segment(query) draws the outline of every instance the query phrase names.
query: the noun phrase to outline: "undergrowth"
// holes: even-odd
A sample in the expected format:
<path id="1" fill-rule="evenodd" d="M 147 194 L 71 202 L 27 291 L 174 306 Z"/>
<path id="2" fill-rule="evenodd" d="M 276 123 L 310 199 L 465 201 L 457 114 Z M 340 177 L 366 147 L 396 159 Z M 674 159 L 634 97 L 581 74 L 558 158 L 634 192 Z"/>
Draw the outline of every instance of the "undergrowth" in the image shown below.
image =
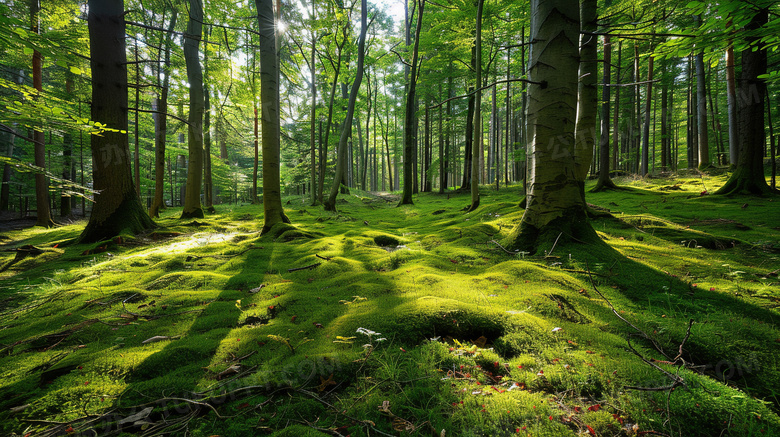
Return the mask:
<path id="1" fill-rule="evenodd" d="M 731 198 L 706 195 L 726 180 L 722 177 L 626 182 L 628 189 L 588 195 L 588 202 L 610 210 L 613 216 L 592 221 L 606 246 L 559 245 L 546 257 L 506 253 L 498 244 L 520 220 L 518 187 L 482 188 L 482 207 L 471 214 L 460 211 L 469 201 L 465 194 L 421 194 L 414 205 L 397 208 L 391 198 L 358 191 L 341 199 L 338 213 L 327 213 L 297 196 L 284 200 L 293 225 L 260 237 L 262 207 L 223 205 L 200 222 L 180 222 L 177 208 L 165 210 L 154 233 L 87 245 L 70 245 L 85 223 L 50 229 L 31 229 L 4 234 L 3 250 L 33 245 L 43 252 L 16 260 L 18 252 L 4 251 L 0 260 L 0 430 L 7 435 L 54 435 L 185 434 L 200 436 L 287 435 L 627 436 L 640 435 L 709 436 L 780 435 L 780 371 L 777 366 L 780 238 L 778 198 Z"/>

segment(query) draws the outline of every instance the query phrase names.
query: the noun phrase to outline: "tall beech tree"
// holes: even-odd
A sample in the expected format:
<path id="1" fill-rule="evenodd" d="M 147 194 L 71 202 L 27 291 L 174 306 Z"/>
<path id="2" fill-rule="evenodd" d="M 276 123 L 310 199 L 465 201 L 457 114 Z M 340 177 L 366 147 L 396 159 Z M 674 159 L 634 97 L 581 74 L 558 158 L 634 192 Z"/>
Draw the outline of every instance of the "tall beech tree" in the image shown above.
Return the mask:
<path id="1" fill-rule="evenodd" d="M 92 75 L 92 94 L 91 119 L 100 123 L 107 128 L 98 135 L 91 135 L 91 146 L 93 165 L 93 186 L 98 193 L 87 225 L 78 240 L 83 243 L 105 240 L 126 232 L 135 234 L 156 227 L 142 206 L 133 184 L 127 131 L 128 127 L 128 97 L 124 10 L 123 0 L 89 0 L 88 5 L 88 24 L 91 55 L 90 60 Z"/>
<path id="2" fill-rule="evenodd" d="M 203 77 L 198 48 L 202 37 L 203 10 L 201 0 L 189 0 L 190 15 L 187 30 L 184 36 L 184 53 L 189 85 L 188 145 L 187 176 L 183 210 L 180 218 L 204 218 L 204 213 L 200 202 L 203 176 L 203 120 L 205 104 L 204 95 Z"/>
<path id="3" fill-rule="evenodd" d="M 596 117 L 598 109 L 597 86 L 598 61 L 597 44 L 597 13 L 596 0 L 580 0 L 580 10 L 581 30 L 579 48 L 578 94 L 575 133 L 575 166 L 576 176 L 581 186 L 582 195 L 584 199 L 584 184 L 592 162 L 596 138 Z"/>
<path id="4" fill-rule="evenodd" d="M 531 142 L 529 148 L 529 178 L 526 208 L 522 219 L 509 236 L 505 244 L 510 248 L 534 253 L 546 246 L 551 246 L 556 241 L 597 241 L 598 237 L 588 221 L 586 206 L 575 171 L 574 137 L 576 114 L 578 79 L 578 54 L 580 27 L 579 9 L 577 0 L 531 0 L 532 32 L 535 41 L 529 64 L 529 96 L 528 119 Z"/>
<path id="5" fill-rule="evenodd" d="M 281 199 L 280 176 L 280 107 L 279 84 L 278 30 L 276 17 L 274 13 L 274 0 L 256 0 L 259 40 L 259 44 L 262 112 L 261 116 L 262 128 L 263 180 L 263 200 L 264 216 L 263 235 L 271 230 L 273 226 L 279 223 L 290 223 L 289 218 L 285 215 Z"/>

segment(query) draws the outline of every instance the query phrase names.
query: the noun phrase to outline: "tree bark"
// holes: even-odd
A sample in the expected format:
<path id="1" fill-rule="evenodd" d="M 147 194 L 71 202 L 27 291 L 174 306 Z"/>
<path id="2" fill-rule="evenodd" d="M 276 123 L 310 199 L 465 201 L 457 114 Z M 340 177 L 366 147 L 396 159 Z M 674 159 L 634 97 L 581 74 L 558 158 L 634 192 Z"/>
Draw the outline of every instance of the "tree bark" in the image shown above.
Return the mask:
<path id="1" fill-rule="evenodd" d="M 761 195 L 778 192 L 768 186 L 764 175 L 763 162 L 763 155 L 766 139 L 765 132 L 764 101 L 766 94 L 766 81 L 758 77 L 767 73 L 767 52 L 758 42 L 759 37 L 752 35 L 746 37 L 746 47 L 741 56 L 741 73 L 738 84 L 740 91 L 747 99 L 742 101 L 738 115 L 739 127 L 739 142 L 740 146 L 738 160 L 734 171 L 726 184 L 719 189 L 715 194 L 748 194 Z M 747 32 L 754 32 L 768 24 L 768 8 L 763 8 L 757 11 L 745 28 Z"/>
<path id="2" fill-rule="evenodd" d="M 482 43 L 482 39 L 481 35 L 484 0 L 478 0 L 477 8 L 476 27 L 475 69 L 476 79 L 475 84 L 476 88 L 473 126 L 474 137 L 472 141 L 472 160 L 470 188 L 471 194 L 471 204 L 466 210 L 469 212 L 476 210 L 480 204 L 479 181 L 480 183 L 480 160 L 484 155 L 481 148 L 483 134 L 481 124 L 481 110 L 482 94 L 481 90 L 482 82 L 482 63 L 481 59 Z"/>
<path id="3" fill-rule="evenodd" d="M 611 49 L 612 45 L 610 35 L 604 35 L 604 58 L 603 75 L 602 98 L 600 118 L 599 165 L 599 177 L 596 184 L 590 192 L 597 192 L 606 189 L 612 189 L 617 188 L 610 177 L 610 161 L 609 157 L 610 141 L 610 87 L 608 86 L 611 80 Z M 613 134 L 617 136 L 617 131 Z"/>
<path id="4" fill-rule="evenodd" d="M 707 120 L 706 89 L 706 79 L 704 67 L 704 55 L 703 50 L 699 50 L 695 56 L 696 79 L 697 87 L 697 117 L 698 139 L 698 168 L 701 169 L 709 168 L 711 165 L 709 151 L 709 144 Z M 696 16 L 696 21 L 701 22 L 701 16 Z"/>
<path id="5" fill-rule="evenodd" d="M 36 203 L 37 217 L 35 225 L 48 228 L 54 225 L 51 215 L 49 200 L 48 181 L 44 173 L 36 173 L 34 177 L 35 181 Z M 46 167 L 45 135 L 40 126 L 33 129 L 34 151 L 34 164 L 44 170 Z M 37 91 L 38 96 L 42 91 L 42 54 L 34 49 L 32 59 L 33 86 Z M 35 34 L 39 34 L 39 22 L 40 0 L 30 0 L 31 31 Z"/>
<path id="6" fill-rule="evenodd" d="M 170 55 L 173 31 L 177 20 L 178 12 L 174 9 L 170 20 L 164 48 L 163 78 L 158 103 L 158 111 L 161 113 L 156 115 L 155 144 L 155 189 L 153 202 L 149 213 L 151 217 L 158 217 L 160 209 L 164 208 L 164 188 L 166 157 L 167 116 L 168 106 L 169 81 L 170 77 Z"/>
<path id="7" fill-rule="evenodd" d="M 142 206 L 134 188 L 131 171 L 129 144 L 127 135 L 128 123 L 127 71 L 126 67 L 124 9 L 123 0 L 90 0 L 88 4 L 88 23 L 91 55 L 92 87 L 91 119 L 101 123 L 112 130 L 107 130 L 100 135 L 91 135 L 93 169 L 93 186 L 98 193 L 87 225 L 77 241 L 83 243 L 95 242 L 108 239 L 125 232 L 134 234 L 156 227 Z"/>
<path id="8" fill-rule="evenodd" d="M 736 84 L 734 62 L 734 49 L 730 40 L 726 53 L 726 74 L 728 127 L 729 143 L 729 163 L 734 167 L 738 161 L 739 153 L 738 121 L 737 120 Z"/>
<path id="9" fill-rule="evenodd" d="M 316 0 L 311 0 L 311 21 L 310 26 L 311 38 L 310 71 L 311 69 L 310 84 L 311 99 L 310 120 L 310 160 L 311 170 L 310 174 L 311 180 L 310 186 L 311 206 L 315 206 L 317 202 L 316 160 L 316 143 L 315 139 L 316 123 L 316 110 L 317 98 L 316 75 L 316 61 L 315 57 L 316 53 L 315 20 L 316 10 Z"/>
<path id="10" fill-rule="evenodd" d="M 398 205 L 413 204 L 412 196 L 415 178 L 413 166 L 415 142 L 414 141 L 414 131 L 416 107 L 416 94 L 419 40 L 422 24 L 422 17 L 425 4 L 425 0 L 419 1 L 419 9 L 417 13 L 417 20 L 410 72 L 408 80 L 408 86 L 406 106 L 404 128 L 403 170 L 404 174 L 402 197 Z"/>
<path id="11" fill-rule="evenodd" d="M 584 186 L 592 161 L 596 140 L 595 131 L 598 108 L 597 81 L 598 67 L 597 36 L 592 34 L 597 31 L 597 9 L 596 0 L 581 0 L 579 10 L 581 31 L 579 47 L 578 96 L 575 135 L 575 157 L 574 161 L 576 176 L 581 185 L 581 193 L 584 199 Z"/>
<path id="12" fill-rule="evenodd" d="M 210 28 L 205 31 L 204 52 L 204 75 L 206 79 L 203 82 L 204 107 L 203 142 L 204 148 L 203 153 L 204 155 L 203 164 L 203 180 L 204 206 L 208 212 L 212 213 L 216 211 L 213 206 L 213 199 L 214 189 L 212 180 L 211 139 L 211 115 L 210 92 L 208 81 L 209 76 L 208 71 L 208 38 L 211 30 Z"/>
<path id="13" fill-rule="evenodd" d="M 203 218 L 204 214 L 200 200 L 202 186 L 203 168 L 203 120 L 204 108 L 203 77 L 199 57 L 198 48 L 202 35 L 202 29 L 203 13 L 201 0 L 190 0 L 190 17 L 187 30 L 184 36 L 184 51 L 189 87 L 188 144 L 188 161 L 186 186 L 183 209 L 180 219 L 191 218 Z"/>
<path id="14" fill-rule="evenodd" d="M 649 149 L 650 135 L 651 113 L 652 93 L 653 89 L 652 87 L 654 63 L 654 57 L 650 56 L 648 60 L 648 74 L 647 93 L 645 103 L 645 109 L 642 139 L 642 143 L 641 172 L 641 176 L 646 176 L 649 171 Z"/>
<path id="15" fill-rule="evenodd" d="M 596 242 L 598 238 L 587 218 L 585 205 L 575 173 L 574 150 L 574 135 L 577 105 L 579 26 L 578 3 L 574 0 L 533 0 L 531 4 L 532 16 L 532 34 L 536 43 L 531 52 L 528 120 L 532 134 L 529 161 L 529 189 L 526 208 L 521 222 L 508 237 L 507 246 L 512 249 L 523 250 L 533 253 L 552 246 L 555 242 L 580 241 Z"/>
<path id="16" fill-rule="evenodd" d="M 279 65 L 276 18 L 274 12 L 274 0 L 256 0 L 258 19 L 261 89 L 262 115 L 263 191 L 264 225 L 261 234 L 267 233 L 275 225 L 279 223 L 290 223 L 289 218 L 285 215 L 281 199 L 280 176 L 280 132 L 279 75 Z"/>

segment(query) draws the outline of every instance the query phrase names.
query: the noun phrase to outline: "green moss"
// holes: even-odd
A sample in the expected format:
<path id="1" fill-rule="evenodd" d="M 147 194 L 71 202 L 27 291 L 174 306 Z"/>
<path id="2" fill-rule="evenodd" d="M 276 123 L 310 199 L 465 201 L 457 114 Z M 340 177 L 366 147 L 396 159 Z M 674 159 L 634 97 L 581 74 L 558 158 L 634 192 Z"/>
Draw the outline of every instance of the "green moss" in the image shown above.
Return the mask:
<path id="1" fill-rule="evenodd" d="M 11 232 L 7 248 L 32 243 L 48 249 L 44 255 L 23 260 L 0 273 L 0 345 L 0 428 L 4 434 L 21 433 L 36 419 L 77 423 L 85 410 L 95 415 L 113 408 L 126 417 L 139 410 L 133 406 L 167 396 L 197 397 L 213 403 L 225 421 L 206 408 L 188 424 L 194 435 L 321 434 L 325 428 L 352 435 L 376 434 L 369 426 L 391 435 L 400 422 L 414 425 L 417 433 L 457 435 L 515 435 L 517 428 L 534 436 L 579 435 L 591 428 L 600 435 L 624 435 L 627 424 L 637 424 L 639 430 L 695 436 L 720 435 L 730 417 L 732 434 L 779 435 L 777 324 L 778 277 L 773 274 L 780 231 L 766 218 L 778 215 L 780 202 L 751 198 L 748 203 L 701 195 L 702 180 L 684 177 L 660 182 L 631 181 L 629 190 L 588 195 L 588 202 L 611 209 L 616 218 L 592 221 L 605 245 L 558 244 L 550 257 L 507 254 L 491 241 L 505 239 L 522 215 L 515 190 L 485 191 L 482 209 L 466 215 L 458 210 L 468 203 L 468 194 L 420 195 L 413 206 L 399 207 L 369 195 L 343 196 L 339 215 L 327 214 L 294 200 L 293 225 L 279 225 L 260 238 L 260 206 L 226 207 L 195 228 L 179 221 L 177 209 L 165 210 L 159 224 L 180 236 L 157 240 L 141 238 L 112 247 L 111 254 L 80 255 L 92 245 L 51 246 L 79 235 L 81 225 Z M 694 319 L 682 356 L 703 372 L 680 371 L 688 386 L 669 395 L 626 390 L 623 386 L 667 386 L 669 379 L 627 350 L 626 336 L 636 332 L 616 317 L 593 284 L 624 318 L 649 334 L 673 358 Z M 632 345 L 647 358 L 666 360 L 650 343 L 633 336 Z M 222 374 L 236 364 L 244 373 L 237 380 Z M 710 190 L 726 180 L 719 176 L 704 180 Z M 723 251 L 715 242 L 739 242 Z M 11 414 L 8 409 L 30 404 L 22 413 Z M 387 401 L 393 416 L 378 410 Z M 382 333 L 366 336 L 358 327 Z M 33 425 L 32 432 L 43 432 L 45 425 Z M 169 339 L 143 344 L 158 335 Z M 660 190 L 679 183 L 682 190 Z M 674 374 L 679 368 L 660 364 Z"/>

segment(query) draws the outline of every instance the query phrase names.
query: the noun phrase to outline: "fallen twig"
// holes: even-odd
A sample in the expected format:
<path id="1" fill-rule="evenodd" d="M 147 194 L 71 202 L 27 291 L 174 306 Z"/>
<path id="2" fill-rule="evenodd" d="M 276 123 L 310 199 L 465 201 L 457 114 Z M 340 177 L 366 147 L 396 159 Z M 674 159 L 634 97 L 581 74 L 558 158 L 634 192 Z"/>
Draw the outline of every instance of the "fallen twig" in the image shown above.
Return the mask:
<path id="1" fill-rule="evenodd" d="M 287 270 L 288 272 L 292 272 L 297 271 L 311 269 L 315 268 L 322 264 L 322 263 L 319 262 L 317 263 L 306 266 L 297 268 L 292 268 Z"/>

